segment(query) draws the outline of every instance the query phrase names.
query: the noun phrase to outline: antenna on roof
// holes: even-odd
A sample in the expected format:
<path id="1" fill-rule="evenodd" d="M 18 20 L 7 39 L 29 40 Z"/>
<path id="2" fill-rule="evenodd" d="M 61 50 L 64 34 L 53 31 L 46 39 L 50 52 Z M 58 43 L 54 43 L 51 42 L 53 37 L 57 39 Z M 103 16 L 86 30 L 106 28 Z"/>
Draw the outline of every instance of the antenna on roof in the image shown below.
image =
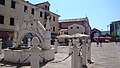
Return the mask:
<path id="1" fill-rule="evenodd" d="M 56 9 L 56 13 L 58 14 L 58 9 Z"/>
<path id="2" fill-rule="evenodd" d="M 85 14 L 85 17 L 87 17 L 87 14 Z"/>

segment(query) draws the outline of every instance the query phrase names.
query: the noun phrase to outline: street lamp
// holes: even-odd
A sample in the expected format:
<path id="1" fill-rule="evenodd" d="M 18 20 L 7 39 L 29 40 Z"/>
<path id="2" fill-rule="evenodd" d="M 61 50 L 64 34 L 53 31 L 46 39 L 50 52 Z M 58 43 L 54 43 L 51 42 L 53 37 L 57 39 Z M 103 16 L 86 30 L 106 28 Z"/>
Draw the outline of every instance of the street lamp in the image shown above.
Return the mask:
<path id="1" fill-rule="evenodd" d="M 109 25 L 107 25 L 107 33 L 108 35 L 108 31 Z"/>

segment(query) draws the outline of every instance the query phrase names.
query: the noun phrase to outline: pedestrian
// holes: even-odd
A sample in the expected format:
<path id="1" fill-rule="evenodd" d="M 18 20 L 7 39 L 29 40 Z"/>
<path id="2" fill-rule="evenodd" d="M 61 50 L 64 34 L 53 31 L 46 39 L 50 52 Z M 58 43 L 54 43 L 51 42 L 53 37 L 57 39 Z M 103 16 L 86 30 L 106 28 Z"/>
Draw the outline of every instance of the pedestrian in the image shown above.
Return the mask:
<path id="1" fill-rule="evenodd" d="M 99 43 L 98 38 L 96 41 L 97 46 L 98 48 Z"/>
<path id="2" fill-rule="evenodd" d="M 117 40 L 115 42 L 117 45 Z"/>
<path id="3" fill-rule="evenodd" d="M 100 42 L 100 46 L 102 47 L 102 40 L 98 41 Z"/>
<path id="4" fill-rule="evenodd" d="M 115 42 L 117 45 L 117 39 L 116 37 Z"/>

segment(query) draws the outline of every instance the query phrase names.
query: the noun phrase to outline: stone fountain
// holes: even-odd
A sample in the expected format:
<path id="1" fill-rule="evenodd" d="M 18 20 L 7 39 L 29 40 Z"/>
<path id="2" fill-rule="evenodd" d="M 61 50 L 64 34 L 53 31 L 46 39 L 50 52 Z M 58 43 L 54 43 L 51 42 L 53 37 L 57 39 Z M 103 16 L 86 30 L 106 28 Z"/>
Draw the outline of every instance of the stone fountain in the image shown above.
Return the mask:
<path id="1" fill-rule="evenodd" d="M 32 46 L 32 44 L 30 44 L 30 40 L 29 38 L 29 43 L 28 45 L 30 46 L 26 47 L 21 46 L 22 44 L 22 40 L 26 34 L 30 33 L 34 36 L 32 37 L 38 37 L 38 38 L 40 42 L 38 45 L 39 49 L 40 49 L 37 54 L 41 57 L 39 57 L 40 61 L 40 62 L 49 61 L 54 59 L 54 52 L 55 54 L 54 48 L 51 47 L 51 42 L 50 44 L 51 37 L 51 33 L 50 28 L 51 30 L 50 24 L 50 20 L 49 22 L 50 17 L 48 15 L 46 23 L 46 29 L 40 22 L 40 20 L 39 22 L 37 18 L 36 18 L 33 23 L 30 23 L 29 17 L 27 13 L 24 18 L 24 21 L 22 25 L 20 26 L 19 22 L 16 23 L 15 27 L 13 43 L 13 47 L 5 50 L 4 61 L 6 61 L 16 63 L 30 63 L 31 52 L 30 50 Z"/>

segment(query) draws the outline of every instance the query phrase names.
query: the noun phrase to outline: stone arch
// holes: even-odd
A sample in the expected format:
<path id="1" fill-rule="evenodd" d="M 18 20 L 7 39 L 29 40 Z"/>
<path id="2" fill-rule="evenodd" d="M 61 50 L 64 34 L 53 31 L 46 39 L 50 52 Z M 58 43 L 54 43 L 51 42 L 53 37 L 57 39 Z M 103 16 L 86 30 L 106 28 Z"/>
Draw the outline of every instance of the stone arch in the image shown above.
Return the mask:
<path id="1" fill-rule="evenodd" d="M 26 34 L 31 33 L 32 35 L 36 35 L 39 39 L 40 43 L 41 41 L 40 45 L 42 45 L 41 48 L 45 47 L 44 46 L 44 40 L 42 35 L 36 31 L 27 30 L 24 30 L 20 31 L 18 38 L 18 43 L 16 44 L 20 44 L 21 40 L 23 39 Z"/>

